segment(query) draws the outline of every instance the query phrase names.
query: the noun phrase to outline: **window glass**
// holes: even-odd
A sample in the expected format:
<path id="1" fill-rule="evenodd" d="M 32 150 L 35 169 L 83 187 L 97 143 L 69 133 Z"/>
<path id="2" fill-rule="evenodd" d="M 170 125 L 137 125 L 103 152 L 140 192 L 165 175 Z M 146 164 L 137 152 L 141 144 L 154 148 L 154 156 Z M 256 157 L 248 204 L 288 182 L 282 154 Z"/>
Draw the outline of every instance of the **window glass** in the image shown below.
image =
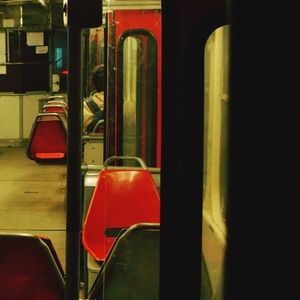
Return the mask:
<path id="1" fill-rule="evenodd" d="M 119 84 L 120 89 L 119 100 L 121 104 L 122 114 L 121 116 L 122 120 L 121 124 L 122 138 L 121 150 L 122 155 L 137 156 L 142 158 L 148 166 L 154 166 L 156 158 L 156 122 L 157 88 L 156 43 L 153 38 L 148 32 L 131 32 L 125 36 L 120 47 L 122 55 L 121 60 L 122 72 L 119 73 L 123 75 L 120 79 Z"/>
<path id="2" fill-rule="evenodd" d="M 22 93 L 34 91 L 49 91 L 49 39 L 50 33 L 48 30 L 44 31 L 32 31 L 10 29 L 1 33 L 2 41 L 5 41 L 5 49 L 6 54 L 2 54 L 1 58 L 4 64 L 1 69 L 0 80 L 0 92 L 9 92 Z"/>
<path id="3" fill-rule="evenodd" d="M 68 72 L 67 65 L 67 33 L 64 29 L 60 31 L 56 31 L 54 35 L 53 36 L 53 55 L 52 74 L 56 74 L 59 78 L 58 83 L 58 88 L 57 92 L 66 92 L 67 90 L 67 76 Z"/>
<path id="4" fill-rule="evenodd" d="M 124 51 L 123 55 L 124 61 L 123 69 L 124 67 L 123 76 L 124 83 L 123 86 L 123 153 L 126 155 L 136 155 L 138 151 L 138 147 L 139 139 L 138 132 L 140 128 L 137 127 L 137 111 L 139 103 L 137 97 L 138 93 L 137 78 L 139 70 L 138 69 L 138 62 L 141 61 L 141 45 L 138 39 L 133 37 L 129 37 L 125 39 L 124 46 Z"/>
<path id="5" fill-rule="evenodd" d="M 228 115 L 229 111 L 228 106 L 229 101 L 228 86 L 229 64 L 229 26 L 224 26 L 214 31 L 207 40 L 205 51 L 205 62 L 204 129 L 204 179 L 203 183 L 204 189 L 203 228 L 203 249 L 213 288 L 214 294 L 221 292 L 224 253 L 226 245 L 226 210 L 227 202 L 228 142 Z"/>

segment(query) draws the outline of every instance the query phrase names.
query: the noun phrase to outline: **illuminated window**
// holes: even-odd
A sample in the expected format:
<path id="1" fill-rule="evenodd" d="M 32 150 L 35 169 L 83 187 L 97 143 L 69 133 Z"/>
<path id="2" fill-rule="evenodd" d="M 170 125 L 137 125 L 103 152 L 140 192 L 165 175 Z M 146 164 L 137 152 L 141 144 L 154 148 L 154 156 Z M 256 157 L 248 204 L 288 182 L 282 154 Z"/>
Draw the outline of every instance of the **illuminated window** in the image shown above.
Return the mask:
<path id="1" fill-rule="evenodd" d="M 55 48 L 55 65 L 57 70 L 61 70 L 63 65 L 63 61 L 62 63 L 63 58 L 62 53 L 63 53 L 62 48 Z"/>
<path id="2" fill-rule="evenodd" d="M 210 36 L 207 41 L 205 49 L 205 74 L 204 117 L 204 168 L 203 185 L 204 189 L 202 245 L 204 254 L 209 272 L 214 294 L 218 299 L 222 299 L 223 269 L 223 262 L 226 244 L 226 217 L 228 177 L 228 133 L 229 95 L 228 86 L 229 64 L 229 26 L 224 26 L 214 31 Z"/>
<path id="3" fill-rule="evenodd" d="M 119 132 L 122 132 L 122 140 L 119 148 L 123 155 L 138 156 L 142 158 L 148 166 L 154 166 L 156 158 L 156 127 L 157 71 L 156 53 L 157 49 L 156 43 L 152 36 L 146 31 L 133 31 L 124 34 L 119 47 L 121 55 L 120 60 L 121 68 L 120 77 L 118 82 L 119 90 L 119 107 L 123 110 L 118 114 L 121 119 Z"/>

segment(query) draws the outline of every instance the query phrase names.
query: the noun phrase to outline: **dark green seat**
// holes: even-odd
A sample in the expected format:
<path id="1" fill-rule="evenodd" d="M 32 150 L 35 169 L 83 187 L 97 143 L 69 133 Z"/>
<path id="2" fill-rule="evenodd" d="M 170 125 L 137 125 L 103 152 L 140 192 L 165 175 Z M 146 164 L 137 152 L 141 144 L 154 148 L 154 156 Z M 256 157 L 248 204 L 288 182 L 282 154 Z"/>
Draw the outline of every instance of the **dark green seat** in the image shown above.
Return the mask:
<path id="1" fill-rule="evenodd" d="M 123 230 L 119 235 L 108 256 L 101 268 L 89 295 L 89 300 L 159 300 L 159 268 L 160 246 L 160 224 L 140 223 Z M 202 265 L 201 300 L 212 300 L 212 289 L 210 280 L 204 259 Z"/>
<path id="2" fill-rule="evenodd" d="M 96 299 L 115 300 L 119 299 L 142 300 L 149 300 L 158 299 L 159 291 L 159 255 L 160 233 L 158 224 L 143 224 L 135 224 L 121 233 L 104 263 L 101 268 L 89 295 L 89 300 Z"/>

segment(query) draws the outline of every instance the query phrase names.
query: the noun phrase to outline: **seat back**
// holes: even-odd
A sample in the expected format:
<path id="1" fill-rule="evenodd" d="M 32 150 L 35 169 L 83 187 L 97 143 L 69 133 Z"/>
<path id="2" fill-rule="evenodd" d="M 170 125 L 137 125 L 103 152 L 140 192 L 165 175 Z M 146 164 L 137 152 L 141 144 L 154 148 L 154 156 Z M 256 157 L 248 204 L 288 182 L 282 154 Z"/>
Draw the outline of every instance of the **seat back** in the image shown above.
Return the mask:
<path id="1" fill-rule="evenodd" d="M 20 299 L 35 300 L 43 299 L 44 300 L 64 300 L 64 278 L 60 268 L 56 263 L 54 248 L 51 250 L 43 240 L 37 236 L 26 234 L 6 234 L 2 233 L 0 236 L 0 271 L 1 299 L 20 300 Z"/>
<path id="2" fill-rule="evenodd" d="M 66 159 L 67 151 L 67 137 L 66 120 L 62 114 L 56 113 L 41 113 L 37 115 L 37 116 L 33 124 L 31 132 L 27 149 L 27 154 L 28 158 L 35 160 L 59 160 Z"/>
<path id="3" fill-rule="evenodd" d="M 95 281 L 90 291 L 88 300 L 121 300 L 125 299 L 136 300 L 159 300 L 159 292 L 160 272 L 159 268 L 160 264 L 160 224 L 139 223 L 134 225 L 120 233 L 113 246 L 107 258 L 102 265 Z M 201 300 L 213 300 L 213 295 L 210 277 L 207 268 L 205 259 L 202 253 L 201 274 Z"/>
<path id="4" fill-rule="evenodd" d="M 104 169 L 100 172 L 98 180 L 88 208 L 83 227 L 82 241 L 85 248 L 96 260 L 103 261 L 115 240 L 117 235 L 122 228 L 127 228 L 134 224 L 147 222 L 150 223 L 160 223 L 160 199 L 150 172 L 147 168 L 116 168 L 112 169 L 106 168 L 107 160 L 104 164 Z"/>
<path id="5" fill-rule="evenodd" d="M 64 278 L 64 275 L 65 277 L 64 271 L 58 256 L 56 252 L 54 247 L 50 238 L 46 236 L 39 236 L 41 235 L 37 236 L 47 245 L 52 255 L 57 267 Z"/>
<path id="6" fill-rule="evenodd" d="M 159 265 L 160 239 L 159 224 L 135 224 L 119 235 L 107 259 L 102 266 L 96 279 L 94 284 L 91 289 L 89 297 L 90 300 L 96 299 L 115 300 L 127 299 L 134 300 L 152 300 L 159 299 Z"/>
<path id="7" fill-rule="evenodd" d="M 67 110 L 65 105 L 59 104 L 48 103 L 46 104 L 42 107 L 42 112 L 52 112 L 61 113 L 65 115 L 67 115 Z"/>
<path id="8" fill-rule="evenodd" d="M 92 131 L 92 133 L 99 133 L 103 134 L 104 132 L 104 120 L 102 119 L 98 121 L 95 125 Z"/>
<path id="9" fill-rule="evenodd" d="M 46 98 L 47 102 L 48 103 L 52 102 L 56 102 L 65 103 L 67 106 L 67 98 L 65 96 L 61 95 L 51 95 L 53 96 L 49 96 Z"/>

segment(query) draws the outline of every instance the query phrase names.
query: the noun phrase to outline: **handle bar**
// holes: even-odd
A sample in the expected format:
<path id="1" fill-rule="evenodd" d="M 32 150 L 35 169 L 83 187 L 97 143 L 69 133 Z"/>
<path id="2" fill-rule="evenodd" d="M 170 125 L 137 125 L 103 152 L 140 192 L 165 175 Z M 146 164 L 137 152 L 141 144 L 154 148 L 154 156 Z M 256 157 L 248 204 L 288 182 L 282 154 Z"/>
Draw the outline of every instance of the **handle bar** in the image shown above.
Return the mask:
<path id="1" fill-rule="evenodd" d="M 120 160 L 134 160 L 138 162 L 141 166 L 142 168 L 146 170 L 147 168 L 146 164 L 145 163 L 141 158 L 133 156 L 111 156 L 104 162 L 103 167 L 104 169 L 108 168 L 109 164 L 113 161 Z"/>

